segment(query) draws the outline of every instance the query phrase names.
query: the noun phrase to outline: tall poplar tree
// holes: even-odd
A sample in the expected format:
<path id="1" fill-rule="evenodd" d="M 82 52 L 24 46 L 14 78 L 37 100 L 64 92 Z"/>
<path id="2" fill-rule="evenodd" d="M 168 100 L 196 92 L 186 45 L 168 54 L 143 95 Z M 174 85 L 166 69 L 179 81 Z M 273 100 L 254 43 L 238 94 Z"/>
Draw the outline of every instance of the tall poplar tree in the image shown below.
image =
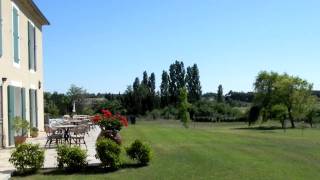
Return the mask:
<path id="1" fill-rule="evenodd" d="M 220 85 L 218 86 L 217 97 L 217 102 L 222 103 L 224 100 L 223 89 L 222 85 Z"/>
<path id="2" fill-rule="evenodd" d="M 169 91 L 169 78 L 170 78 L 167 72 L 168 71 L 163 71 L 162 76 L 162 81 L 160 86 L 161 100 L 161 106 L 164 107 L 168 105 L 169 105 L 169 97 L 170 99 L 169 94 L 170 96 Z"/>
<path id="3" fill-rule="evenodd" d="M 188 67 L 187 70 L 186 80 L 186 84 L 188 92 L 188 98 L 191 103 L 195 102 L 199 100 L 200 100 L 202 94 L 201 87 L 200 79 L 199 70 L 196 63 L 192 67 Z"/>
<path id="4" fill-rule="evenodd" d="M 170 65 L 169 72 L 170 79 L 169 83 L 169 87 L 170 99 L 171 103 L 176 104 L 177 104 L 179 97 L 179 89 L 184 88 L 185 86 L 185 71 L 184 64 L 183 62 L 175 61 L 175 63 Z"/>

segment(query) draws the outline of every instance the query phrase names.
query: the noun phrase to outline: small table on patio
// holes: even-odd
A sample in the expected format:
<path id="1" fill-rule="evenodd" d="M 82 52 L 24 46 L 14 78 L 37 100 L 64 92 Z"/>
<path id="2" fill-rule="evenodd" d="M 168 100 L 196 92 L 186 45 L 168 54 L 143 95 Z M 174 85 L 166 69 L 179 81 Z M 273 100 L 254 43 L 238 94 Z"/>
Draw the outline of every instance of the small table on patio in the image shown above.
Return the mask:
<path id="1" fill-rule="evenodd" d="M 60 125 L 53 127 L 59 130 L 63 130 L 64 131 L 64 135 L 65 141 L 69 141 L 70 135 L 70 129 L 78 127 L 77 125 Z"/>
<path id="2" fill-rule="evenodd" d="M 86 121 L 82 120 L 69 120 L 68 122 L 74 125 L 78 125 Z"/>

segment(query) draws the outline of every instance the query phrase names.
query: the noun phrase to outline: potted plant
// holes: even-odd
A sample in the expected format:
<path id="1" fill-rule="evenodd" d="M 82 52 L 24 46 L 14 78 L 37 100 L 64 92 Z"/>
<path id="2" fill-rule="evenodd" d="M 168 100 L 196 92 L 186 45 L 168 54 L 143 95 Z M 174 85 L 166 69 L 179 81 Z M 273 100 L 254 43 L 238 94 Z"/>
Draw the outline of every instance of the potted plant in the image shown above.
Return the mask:
<path id="1" fill-rule="evenodd" d="M 39 132 L 38 128 L 34 127 L 32 127 L 30 131 L 30 135 L 33 139 L 34 138 L 38 137 L 38 132 Z"/>
<path id="2" fill-rule="evenodd" d="M 94 124 L 99 125 L 101 130 L 100 134 L 98 135 L 98 139 L 104 138 L 108 138 L 113 140 L 118 144 L 120 145 L 121 143 L 121 137 L 119 132 L 122 128 L 123 126 L 127 127 L 128 126 L 128 122 L 126 118 L 127 117 L 122 116 L 119 114 L 114 115 L 108 110 L 102 110 L 102 115 L 95 115 L 91 120 Z"/>
<path id="3" fill-rule="evenodd" d="M 27 137 L 27 133 L 29 129 L 29 123 L 28 121 L 23 119 L 20 117 L 15 117 L 14 122 L 13 128 L 15 129 L 16 134 L 14 138 L 15 140 L 15 144 L 16 146 L 25 142 Z"/>

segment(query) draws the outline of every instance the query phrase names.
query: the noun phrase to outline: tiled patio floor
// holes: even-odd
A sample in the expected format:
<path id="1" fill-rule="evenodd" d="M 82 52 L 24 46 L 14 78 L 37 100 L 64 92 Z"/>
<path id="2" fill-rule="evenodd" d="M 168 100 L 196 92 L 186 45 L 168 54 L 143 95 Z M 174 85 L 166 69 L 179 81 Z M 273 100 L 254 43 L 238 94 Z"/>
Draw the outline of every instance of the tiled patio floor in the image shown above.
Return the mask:
<path id="1" fill-rule="evenodd" d="M 1 149 L 0 152 L 0 180 L 4 179 L 8 179 L 8 178 L 12 171 L 14 171 L 14 167 L 10 164 L 8 160 L 9 160 L 12 149 Z M 87 146 L 88 153 L 88 157 L 87 160 L 89 164 L 100 163 L 98 162 L 100 161 L 95 158 L 95 144 L 97 137 L 101 130 L 97 127 L 96 129 L 90 131 L 89 135 L 86 135 L 85 139 Z M 45 151 L 45 159 L 44 168 L 53 168 L 57 166 L 56 157 L 56 149 L 53 144 L 49 150 L 48 147 Z M 44 147 L 46 140 L 46 136 L 47 135 L 43 134 L 38 137 L 39 138 L 28 139 L 27 142 L 29 142 L 39 144 L 43 147 Z M 80 145 L 82 149 L 86 149 L 84 145 Z"/>

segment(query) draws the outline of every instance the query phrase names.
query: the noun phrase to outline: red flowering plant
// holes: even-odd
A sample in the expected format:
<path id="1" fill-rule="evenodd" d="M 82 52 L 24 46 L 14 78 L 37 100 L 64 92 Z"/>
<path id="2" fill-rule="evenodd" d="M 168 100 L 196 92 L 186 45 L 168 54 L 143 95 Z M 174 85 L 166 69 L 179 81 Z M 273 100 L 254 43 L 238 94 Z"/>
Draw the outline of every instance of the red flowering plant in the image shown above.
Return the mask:
<path id="1" fill-rule="evenodd" d="M 102 130 L 109 130 L 116 131 L 114 130 L 120 131 L 124 125 L 126 128 L 128 125 L 128 123 L 127 118 L 119 114 L 114 115 L 108 110 L 101 110 L 102 114 L 100 115 L 96 115 L 91 119 L 93 123 L 99 125 Z"/>

